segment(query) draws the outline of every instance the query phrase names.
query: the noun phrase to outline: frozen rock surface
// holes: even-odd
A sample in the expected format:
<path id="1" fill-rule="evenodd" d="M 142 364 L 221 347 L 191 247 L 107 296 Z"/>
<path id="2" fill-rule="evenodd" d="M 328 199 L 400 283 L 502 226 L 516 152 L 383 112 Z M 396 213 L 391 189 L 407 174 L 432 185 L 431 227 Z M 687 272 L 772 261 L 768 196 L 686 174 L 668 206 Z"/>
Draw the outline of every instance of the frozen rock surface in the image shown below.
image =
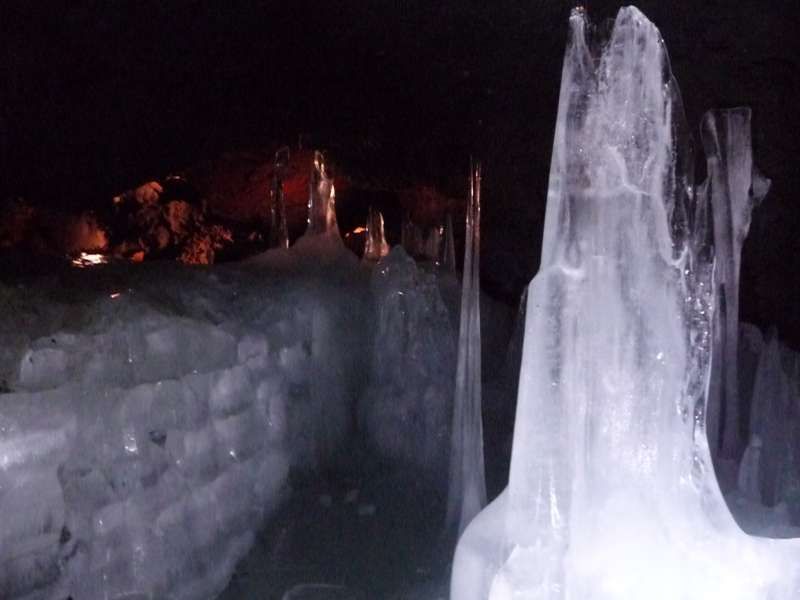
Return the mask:
<path id="1" fill-rule="evenodd" d="M 349 432 L 362 369 L 363 330 L 355 320 L 368 294 L 367 280 L 353 255 L 323 235 L 292 250 L 274 250 L 245 265 L 208 271 L 182 269 L 166 264 L 121 276 L 109 268 L 65 291 L 68 281 L 39 282 L 35 288 L 2 289 L 5 296 L 25 306 L 20 314 L 2 314 L 4 392 L 0 401 L 0 598 L 106 599 L 141 598 L 212 598 L 224 589 L 238 560 L 249 551 L 258 527 L 288 495 L 288 470 L 320 468 L 339 451 Z M 21 327 L 12 344 L 5 344 L 15 318 Z"/>
<path id="2" fill-rule="evenodd" d="M 587 41 L 587 20 L 582 10 L 573 11 L 570 21 L 571 34 L 565 57 L 553 152 L 541 267 L 528 290 L 527 316 L 509 487 L 470 524 L 457 548 L 451 586 L 452 600 L 486 599 L 679 600 L 788 600 L 800 596 L 800 541 L 749 537 L 733 521 L 715 478 L 704 428 L 710 342 L 715 295 L 708 292 L 710 264 L 691 217 L 691 177 L 685 169 L 687 148 L 680 139 L 682 111 L 660 33 L 636 8 L 620 9 L 608 41 L 600 47 Z"/>

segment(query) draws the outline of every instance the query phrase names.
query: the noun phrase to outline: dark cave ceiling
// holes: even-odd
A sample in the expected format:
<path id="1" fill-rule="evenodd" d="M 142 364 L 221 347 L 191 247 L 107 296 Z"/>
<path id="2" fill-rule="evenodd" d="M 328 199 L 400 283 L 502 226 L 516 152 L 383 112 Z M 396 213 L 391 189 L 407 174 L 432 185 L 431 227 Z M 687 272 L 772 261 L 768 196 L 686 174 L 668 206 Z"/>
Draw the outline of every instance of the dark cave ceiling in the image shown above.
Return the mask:
<path id="1" fill-rule="evenodd" d="M 485 163 L 485 276 L 509 280 L 509 289 L 518 291 L 536 267 L 567 17 L 573 2 L 446 0 L 442 2 L 282 2 L 138 1 L 29 2 L 12 0 L 0 7 L 0 144 L 0 193 L 73 210 L 106 201 L 115 192 L 232 149 L 296 142 L 300 135 L 330 149 L 344 163 L 379 178 L 424 181 L 458 195 L 462 188 L 469 154 L 481 156 Z M 800 186 L 797 100 L 800 96 L 800 5 L 794 0 L 721 2 L 647 0 L 637 4 L 662 31 L 684 99 L 689 126 L 695 131 L 705 109 L 745 104 L 753 107 L 755 158 L 761 170 L 773 179 L 773 190 L 756 213 L 743 264 L 743 317 L 764 324 L 775 323 L 797 342 L 800 262 L 800 213 L 794 193 Z M 595 20 L 613 16 L 619 3 L 592 1 L 584 3 Z"/>

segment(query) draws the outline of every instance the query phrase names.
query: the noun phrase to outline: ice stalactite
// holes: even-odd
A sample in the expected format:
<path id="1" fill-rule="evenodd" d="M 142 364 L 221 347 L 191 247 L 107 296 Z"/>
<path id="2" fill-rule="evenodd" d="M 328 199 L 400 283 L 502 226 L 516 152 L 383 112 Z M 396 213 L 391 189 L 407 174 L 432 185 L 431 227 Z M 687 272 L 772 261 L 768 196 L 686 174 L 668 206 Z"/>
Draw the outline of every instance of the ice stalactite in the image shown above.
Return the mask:
<path id="1" fill-rule="evenodd" d="M 338 237 L 338 229 L 335 205 L 335 190 L 334 181 L 323 152 L 315 151 L 309 185 L 308 216 L 306 234 L 314 234 L 335 233 Z"/>
<path id="2" fill-rule="evenodd" d="M 370 261 L 377 261 L 388 254 L 390 249 L 388 242 L 386 240 L 384 230 L 384 220 L 383 215 L 378 211 L 374 211 L 370 206 L 366 226 L 366 244 L 363 259 Z"/>
<path id="3" fill-rule="evenodd" d="M 466 216 L 466 229 L 456 376 L 450 458 L 450 465 L 446 522 L 448 528 L 457 528 L 459 535 L 486 504 L 486 492 L 483 447 L 483 432 L 481 406 L 481 357 L 479 252 L 480 248 L 480 201 L 481 167 L 478 162 L 471 168 L 470 189 L 470 199 Z"/>
<path id="4" fill-rule="evenodd" d="M 739 316 L 738 301 L 739 278 L 742 247 L 748 232 L 753 208 L 758 205 L 769 190 L 770 180 L 762 177 L 753 163 L 751 140 L 751 112 L 749 108 L 742 107 L 733 109 L 709 111 L 702 118 L 701 135 L 707 162 L 707 179 L 699 187 L 697 193 L 708 200 L 713 214 L 713 231 L 715 262 L 714 283 L 718 300 L 715 316 L 712 363 L 707 418 L 707 430 L 712 454 L 725 458 L 738 458 L 742 449 L 741 434 L 742 426 L 739 407 L 737 369 Z"/>
<path id="5" fill-rule="evenodd" d="M 509 487 L 471 522 L 457 546 L 450 593 L 453 600 L 532 598 L 540 600 L 789 600 L 800 596 L 800 541 L 749 537 L 736 524 L 726 506 L 713 470 L 704 424 L 715 293 L 708 291 L 709 256 L 697 240 L 691 202 L 691 177 L 683 170 L 687 148 L 680 143 L 682 111 L 660 32 L 634 7 L 621 8 L 605 45 L 588 44 L 585 11 L 573 10 L 563 72 L 550 175 L 542 257 L 539 273 L 530 284 Z"/>
<path id="6" fill-rule="evenodd" d="M 273 164 L 273 174 L 272 187 L 270 191 L 270 214 L 271 218 L 268 243 L 270 248 L 289 248 L 289 239 L 285 208 L 285 196 L 283 183 L 286 169 L 289 163 L 290 152 L 288 147 L 283 147 L 276 152 Z"/>

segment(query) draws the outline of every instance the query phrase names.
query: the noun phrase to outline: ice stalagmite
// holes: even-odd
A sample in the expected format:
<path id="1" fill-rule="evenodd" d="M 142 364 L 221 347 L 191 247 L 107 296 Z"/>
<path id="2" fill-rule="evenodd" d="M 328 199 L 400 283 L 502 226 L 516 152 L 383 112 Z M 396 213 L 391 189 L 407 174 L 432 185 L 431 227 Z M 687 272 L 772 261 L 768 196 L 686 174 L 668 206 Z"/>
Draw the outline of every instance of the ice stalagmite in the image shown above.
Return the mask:
<path id="1" fill-rule="evenodd" d="M 378 261 L 389 253 L 390 248 L 384 233 L 384 220 L 383 215 L 378 211 L 374 211 L 370 206 L 366 226 L 366 243 L 363 258 L 370 261 Z"/>
<path id="2" fill-rule="evenodd" d="M 270 192 L 270 215 L 271 219 L 269 235 L 269 248 L 289 248 L 288 232 L 285 209 L 285 199 L 283 183 L 285 172 L 289 162 L 289 147 L 283 147 L 276 152 L 273 165 L 273 180 Z"/>
<path id="3" fill-rule="evenodd" d="M 715 316 L 712 364 L 707 417 L 707 429 L 712 456 L 719 452 L 722 457 L 737 458 L 742 447 L 737 375 L 738 317 L 738 290 L 742 246 L 749 230 L 752 209 L 764 198 L 770 186 L 770 180 L 761 176 L 753 163 L 751 143 L 751 112 L 749 108 L 742 107 L 733 109 L 709 111 L 702 117 L 701 134 L 707 162 L 707 179 L 698 189 L 698 196 L 706 199 L 712 208 L 715 263 L 714 280 L 718 301 Z"/>
<path id="4" fill-rule="evenodd" d="M 458 543 L 452 577 L 451 599 L 624 600 L 789 600 L 800 596 L 800 541 L 756 538 L 745 535 L 731 517 L 716 481 L 703 425 L 708 376 L 707 348 L 714 296 L 704 292 L 707 270 L 694 250 L 692 223 L 685 202 L 691 183 L 683 169 L 686 149 L 675 142 L 682 127 L 680 101 L 659 31 L 633 6 L 620 9 L 608 40 L 594 56 L 586 39 L 587 19 L 580 9 L 570 17 L 571 34 L 564 62 L 552 160 L 541 266 L 530 285 L 509 488 L 473 520 Z"/>
<path id="5" fill-rule="evenodd" d="M 483 447 L 483 433 L 481 409 L 481 358 L 479 253 L 480 239 L 480 192 L 481 168 L 479 163 L 472 167 L 470 185 L 470 201 L 467 208 L 465 245 L 456 377 L 450 459 L 450 465 L 446 522 L 448 528 L 457 528 L 459 535 L 486 504 L 486 494 Z"/>
<path id="6" fill-rule="evenodd" d="M 338 233 L 338 228 L 335 207 L 335 186 L 325 156 L 322 152 L 315 151 L 309 186 L 308 214 L 306 234 Z"/>

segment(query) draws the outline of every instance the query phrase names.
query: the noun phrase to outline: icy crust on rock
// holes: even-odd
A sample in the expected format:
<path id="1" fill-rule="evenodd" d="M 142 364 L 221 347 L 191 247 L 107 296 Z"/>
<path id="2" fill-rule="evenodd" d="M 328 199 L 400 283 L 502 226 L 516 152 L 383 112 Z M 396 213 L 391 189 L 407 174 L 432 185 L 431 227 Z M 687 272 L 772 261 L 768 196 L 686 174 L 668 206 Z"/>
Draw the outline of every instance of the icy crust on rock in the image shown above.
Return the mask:
<path id="1" fill-rule="evenodd" d="M 716 481 L 703 428 L 714 295 L 709 292 L 711 268 L 697 231 L 696 211 L 686 202 L 691 183 L 679 138 L 681 110 L 660 33 L 636 8 L 621 8 L 610 36 L 597 57 L 590 52 L 583 11 L 575 11 L 570 20 L 571 34 L 565 58 L 553 153 L 541 268 L 530 287 L 509 488 L 472 522 L 456 550 L 451 591 L 452 600 L 488 599 L 662 600 L 787 600 L 800 596 L 800 542 L 747 537 L 731 518 Z"/>
<path id="2" fill-rule="evenodd" d="M 50 324 L 40 324 L 39 333 L 54 328 L 19 349 L 10 393 L 0 394 L 0 591 L 2 598 L 210 598 L 224 589 L 237 562 L 251 548 L 256 530 L 286 496 L 289 467 L 311 469 L 334 455 L 349 432 L 353 402 L 358 386 L 363 329 L 355 320 L 368 289 L 354 257 L 327 254 L 327 276 L 308 271 L 315 250 L 332 250 L 320 239 L 297 251 L 272 251 L 248 266 L 206 271 L 162 267 L 164 271 L 132 277 L 121 291 L 111 284 L 85 302 L 28 308 Z M 28 297 L 26 289 L 3 291 Z"/>

